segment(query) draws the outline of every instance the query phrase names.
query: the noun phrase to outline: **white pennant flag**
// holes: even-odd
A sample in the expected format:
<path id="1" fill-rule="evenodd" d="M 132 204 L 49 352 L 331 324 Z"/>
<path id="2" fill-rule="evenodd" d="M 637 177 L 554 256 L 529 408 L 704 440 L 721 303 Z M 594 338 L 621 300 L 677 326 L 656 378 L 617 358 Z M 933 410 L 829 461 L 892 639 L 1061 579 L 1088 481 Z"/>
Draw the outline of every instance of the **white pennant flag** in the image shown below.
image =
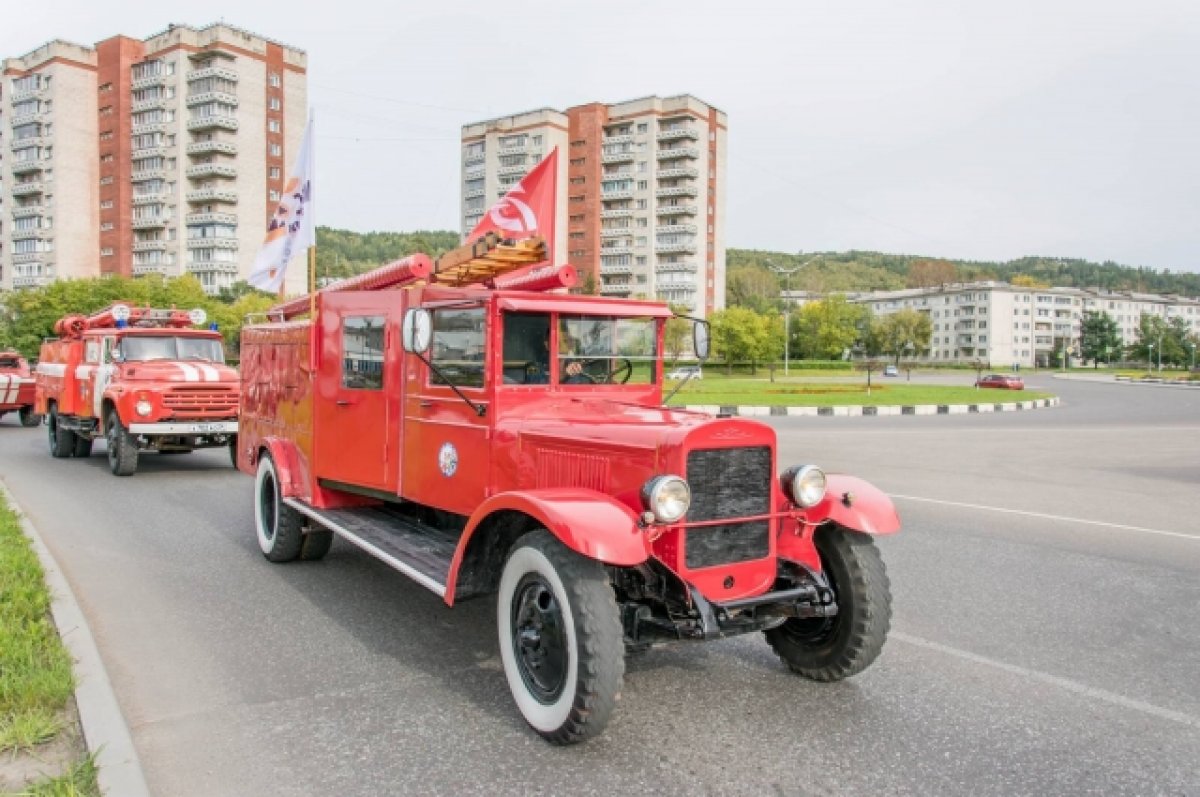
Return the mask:
<path id="1" fill-rule="evenodd" d="M 280 202 L 270 222 L 265 240 L 247 280 L 250 285 L 271 292 L 278 292 L 283 283 L 288 264 L 295 255 L 316 244 L 312 189 L 314 121 L 311 115 L 302 140 L 297 161 L 282 194 Z"/>

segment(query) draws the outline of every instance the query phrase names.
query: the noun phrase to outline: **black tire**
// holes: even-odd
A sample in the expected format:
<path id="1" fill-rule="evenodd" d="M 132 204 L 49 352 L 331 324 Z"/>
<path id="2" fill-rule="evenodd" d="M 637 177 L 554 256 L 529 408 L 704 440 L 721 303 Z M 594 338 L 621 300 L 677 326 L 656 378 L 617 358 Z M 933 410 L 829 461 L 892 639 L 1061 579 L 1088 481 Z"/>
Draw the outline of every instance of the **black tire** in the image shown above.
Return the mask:
<path id="1" fill-rule="evenodd" d="M 237 435 L 233 435 L 229 443 L 229 448 L 232 465 L 236 470 L 238 467 L 238 453 L 237 449 L 238 439 Z"/>
<path id="2" fill-rule="evenodd" d="M 890 585 L 881 556 L 871 537 L 828 524 L 817 531 L 815 541 L 825 573 L 836 596 L 838 614 L 831 618 L 791 619 L 776 628 L 764 632 L 767 640 L 776 653 L 793 672 L 815 681 L 832 682 L 860 673 L 874 661 L 882 650 L 890 626 L 891 608 Z"/>
<path id="3" fill-rule="evenodd" d="M 111 410 L 108 415 L 106 427 L 107 457 L 111 471 L 115 476 L 124 477 L 132 475 L 137 468 L 139 454 L 135 438 L 125 430 L 115 410 Z"/>
<path id="4" fill-rule="evenodd" d="M 90 457 L 93 447 L 93 439 L 76 433 L 72 449 L 72 456 L 78 458 L 86 458 Z"/>
<path id="5" fill-rule="evenodd" d="M 542 737 L 555 744 L 569 744 L 583 741 L 603 731 L 619 698 L 625 667 L 623 633 L 615 598 L 603 566 L 566 548 L 543 528 L 521 537 L 510 551 L 500 581 L 497 612 L 501 656 L 510 690 L 526 722 Z"/>
<path id="6" fill-rule="evenodd" d="M 75 433 L 60 426 L 56 408 L 51 406 L 47 424 L 50 455 L 55 458 L 66 458 L 71 456 L 73 452 Z"/>
<path id="7" fill-rule="evenodd" d="M 255 481 L 255 530 L 260 549 L 269 561 L 279 563 L 292 561 L 301 556 L 305 541 L 303 531 L 304 519 L 303 515 L 285 504 L 281 496 L 277 470 L 270 455 L 264 453 L 259 462 Z"/>
<path id="8" fill-rule="evenodd" d="M 30 428 L 38 426 L 42 420 L 42 416 L 34 412 L 32 407 L 26 406 L 19 409 L 19 418 L 20 422 L 23 427 Z"/>
<path id="9" fill-rule="evenodd" d="M 301 561 L 316 561 L 324 558 L 331 548 L 334 535 L 332 531 L 320 529 L 316 529 L 304 534 L 300 556 Z"/>

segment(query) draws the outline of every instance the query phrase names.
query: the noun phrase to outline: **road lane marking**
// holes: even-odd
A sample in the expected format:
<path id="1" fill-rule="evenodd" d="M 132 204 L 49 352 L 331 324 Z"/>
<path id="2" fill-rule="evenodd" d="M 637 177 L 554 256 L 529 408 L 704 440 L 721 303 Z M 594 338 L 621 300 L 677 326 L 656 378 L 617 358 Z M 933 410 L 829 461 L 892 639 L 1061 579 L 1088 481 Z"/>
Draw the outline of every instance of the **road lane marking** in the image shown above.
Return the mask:
<path id="1" fill-rule="evenodd" d="M 1185 539 L 1200 543 L 1200 536 L 1185 533 L 1086 519 L 1030 511 L 921 497 L 891 494 L 891 498 L 927 503 L 1012 514 L 1030 517 L 1110 528 Z"/>
<path id="2" fill-rule="evenodd" d="M 1004 662 L 900 632 L 892 631 L 890 638 L 915 646 L 1000 670 L 1025 678 L 1138 712 L 1191 727 L 1200 728 L 1200 718 L 1181 712 L 1164 708 L 1102 689 L 1091 687 L 1076 681 Z"/>

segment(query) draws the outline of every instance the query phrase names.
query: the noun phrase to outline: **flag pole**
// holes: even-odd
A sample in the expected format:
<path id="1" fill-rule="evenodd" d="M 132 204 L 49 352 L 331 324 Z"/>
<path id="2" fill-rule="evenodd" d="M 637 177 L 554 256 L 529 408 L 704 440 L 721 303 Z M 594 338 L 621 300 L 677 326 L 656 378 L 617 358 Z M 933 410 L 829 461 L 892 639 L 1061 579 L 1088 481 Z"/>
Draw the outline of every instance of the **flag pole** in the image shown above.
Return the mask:
<path id="1" fill-rule="evenodd" d="M 309 294 L 310 296 L 310 321 L 315 325 L 316 319 L 316 245 L 308 247 Z"/>

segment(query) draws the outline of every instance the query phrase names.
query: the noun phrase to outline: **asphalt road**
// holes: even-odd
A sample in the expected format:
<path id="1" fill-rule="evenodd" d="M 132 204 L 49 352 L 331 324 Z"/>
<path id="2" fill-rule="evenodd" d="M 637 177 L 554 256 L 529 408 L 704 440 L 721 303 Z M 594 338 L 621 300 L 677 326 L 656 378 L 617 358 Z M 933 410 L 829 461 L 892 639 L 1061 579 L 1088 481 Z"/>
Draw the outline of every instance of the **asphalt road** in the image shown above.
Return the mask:
<path id="1" fill-rule="evenodd" d="M 548 746 L 525 727 L 507 692 L 496 648 L 493 604 L 485 599 L 446 610 L 435 596 L 339 540 L 324 563 L 271 566 L 253 541 L 251 479 L 230 469 L 225 450 L 170 457 L 144 456 L 137 476 L 119 480 L 108 474 L 101 444 L 88 461 L 50 459 L 42 430 L 21 430 L 10 417 L 0 421 L 0 472 L 40 530 L 84 606 L 134 736 L 153 792 L 163 795 L 591 794 L 1165 794 L 1200 795 L 1200 391 L 1059 380 L 1037 374 L 1028 381 L 1062 395 L 1062 407 L 996 415 L 769 419 L 780 433 L 782 462 L 813 462 L 867 478 L 895 496 L 906 528 L 881 543 L 896 599 L 893 632 L 880 660 L 863 675 L 836 685 L 813 684 L 789 675 L 758 636 L 658 649 L 630 660 L 622 702 L 604 737 L 567 750 Z"/>

